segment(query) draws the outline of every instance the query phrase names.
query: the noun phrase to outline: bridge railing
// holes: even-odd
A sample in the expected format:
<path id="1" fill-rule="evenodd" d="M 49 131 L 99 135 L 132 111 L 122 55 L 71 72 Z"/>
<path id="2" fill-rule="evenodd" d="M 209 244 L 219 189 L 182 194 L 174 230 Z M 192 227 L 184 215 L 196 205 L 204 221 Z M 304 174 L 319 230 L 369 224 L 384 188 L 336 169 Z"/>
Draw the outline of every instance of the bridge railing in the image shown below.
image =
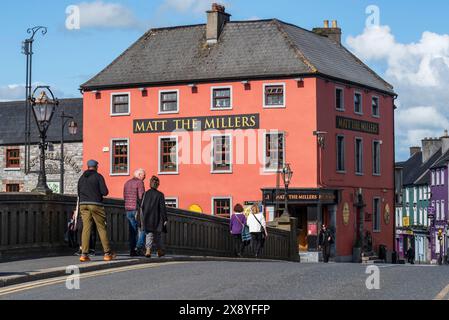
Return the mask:
<path id="1" fill-rule="evenodd" d="M 19 194 L 1 193 L 0 198 L 0 259 L 13 259 L 25 256 L 42 256 L 55 255 L 73 252 L 64 241 L 64 235 L 67 229 L 67 223 L 72 214 L 76 204 L 76 198 L 71 196 L 53 195 L 46 196 L 34 194 Z M 204 256 L 221 256 L 225 257 L 233 255 L 233 246 L 232 239 L 229 229 L 229 220 L 213 216 L 195 213 L 178 209 L 168 208 L 168 233 L 164 237 L 168 253 L 174 254 Z M 292 219 L 292 232 L 268 227 L 269 234 L 261 258 L 297 261 L 298 257 L 297 247 L 296 220 Z M 114 250 L 127 250 L 129 230 L 123 200 L 105 199 L 105 208 L 107 219 L 108 233 Z M 252 255 L 253 250 L 251 245 L 246 254 Z"/>

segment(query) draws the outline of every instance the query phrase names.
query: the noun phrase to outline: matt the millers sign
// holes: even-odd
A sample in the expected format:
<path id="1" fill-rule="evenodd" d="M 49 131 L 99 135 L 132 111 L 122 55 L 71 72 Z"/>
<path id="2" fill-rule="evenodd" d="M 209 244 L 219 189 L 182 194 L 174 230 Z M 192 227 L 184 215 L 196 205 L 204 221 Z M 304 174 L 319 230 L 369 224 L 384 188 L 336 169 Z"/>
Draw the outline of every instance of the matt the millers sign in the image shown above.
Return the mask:
<path id="1" fill-rule="evenodd" d="M 379 134 L 379 124 L 377 123 L 354 119 L 337 116 L 336 121 L 336 128 L 341 129 L 361 132 L 377 135 Z"/>
<path id="2" fill-rule="evenodd" d="M 254 129 L 259 129 L 259 114 L 249 114 L 245 115 L 215 116 L 179 118 L 152 119 L 134 120 L 133 126 L 135 134 L 142 133 L 155 133 L 181 131 L 195 131 L 218 130 Z"/>

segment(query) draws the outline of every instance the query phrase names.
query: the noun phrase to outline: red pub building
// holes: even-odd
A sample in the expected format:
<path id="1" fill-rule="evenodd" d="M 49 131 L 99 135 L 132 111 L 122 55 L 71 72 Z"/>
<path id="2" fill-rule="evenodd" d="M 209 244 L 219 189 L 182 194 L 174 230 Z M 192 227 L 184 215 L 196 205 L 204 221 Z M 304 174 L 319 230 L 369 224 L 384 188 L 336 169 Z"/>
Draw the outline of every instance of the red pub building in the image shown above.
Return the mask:
<path id="1" fill-rule="evenodd" d="M 383 245 L 393 251 L 394 217 L 391 213 L 394 207 L 394 92 L 392 87 L 341 45 L 341 30 L 334 21 L 311 31 L 275 19 L 254 21 L 232 21 L 223 6 L 215 5 L 207 13 L 207 24 L 151 29 L 101 72 L 81 86 L 84 97 L 84 160 L 95 159 L 100 162 L 100 171 L 105 177 L 112 197 L 122 197 L 123 186 L 137 168 L 144 168 L 148 175 L 158 175 L 169 206 L 226 216 L 237 203 L 263 202 L 268 219 L 273 220 L 282 209 L 285 197 L 283 181 L 279 173 L 287 163 L 294 173 L 288 191 L 289 214 L 298 218 L 300 251 L 316 250 L 316 232 L 322 220 L 334 229 L 336 237 L 334 254 L 337 261 L 350 261 L 358 233 L 370 233 L 374 248 Z"/>

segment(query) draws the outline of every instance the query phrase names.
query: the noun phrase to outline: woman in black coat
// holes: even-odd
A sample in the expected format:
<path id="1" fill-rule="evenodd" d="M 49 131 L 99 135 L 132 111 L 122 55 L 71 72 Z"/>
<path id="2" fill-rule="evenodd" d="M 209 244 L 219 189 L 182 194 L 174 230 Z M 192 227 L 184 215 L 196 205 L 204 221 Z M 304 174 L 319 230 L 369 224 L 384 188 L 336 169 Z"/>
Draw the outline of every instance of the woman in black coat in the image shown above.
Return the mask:
<path id="1" fill-rule="evenodd" d="M 162 232 L 167 233 L 166 226 L 168 220 L 166 210 L 165 197 L 163 193 L 157 190 L 159 186 L 160 182 L 157 177 L 153 176 L 150 181 L 150 185 L 151 189 L 146 192 L 143 198 L 142 205 L 142 215 L 141 219 L 142 223 L 142 229 L 146 234 L 146 257 L 151 257 L 151 249 L 154 243 L 156 244 L 158 256 L 161 257 L 165 255 L 164 250 L 164 245 L 162 241 Z"/>

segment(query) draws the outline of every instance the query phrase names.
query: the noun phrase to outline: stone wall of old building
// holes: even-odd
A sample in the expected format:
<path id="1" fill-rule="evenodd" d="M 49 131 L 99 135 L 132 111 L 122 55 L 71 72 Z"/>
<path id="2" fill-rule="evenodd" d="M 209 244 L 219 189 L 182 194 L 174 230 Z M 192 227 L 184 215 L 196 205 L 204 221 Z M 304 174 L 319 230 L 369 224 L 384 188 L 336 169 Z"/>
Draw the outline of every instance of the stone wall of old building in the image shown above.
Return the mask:
<path id="1" fill-rule="evenodd" d="M 1 179 L 0 192 L 6 192 L 8 184 L 18 184 L 21 192 L 29 192 L 36 187 L 39 170 L 39 147 L 36 145 L 31 146 L 31 171 L 27 176 L 24 171 L 25 159 L 25 148 L 22 144 L 21 146 L 0 146 L 0 169 Z M 82 173 L 83 163 L 83 147 L 82 143 L 64 143 L 64 166 L 65 168 L 64 183 L 65 194 L 76 194 L 76 190 L 77 182 Z M 50 188 L 59 194 L 60 178 L 60 144 L 53 144 L 53 151 L 47 150 L 46 155 L 46 161 L 47 181 Z M 7 149 L 20 149 L 20 168 L 7 168 L 6 163 Z"/>

